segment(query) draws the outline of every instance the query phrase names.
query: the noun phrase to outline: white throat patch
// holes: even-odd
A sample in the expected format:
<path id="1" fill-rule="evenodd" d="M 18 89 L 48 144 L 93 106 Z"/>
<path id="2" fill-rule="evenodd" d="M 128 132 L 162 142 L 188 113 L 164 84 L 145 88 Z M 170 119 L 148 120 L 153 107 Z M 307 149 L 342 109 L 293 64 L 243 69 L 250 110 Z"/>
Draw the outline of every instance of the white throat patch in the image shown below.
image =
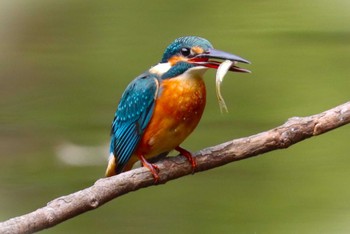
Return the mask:
<path id="1" fill-rule="evenodd" d="M 168 71 L 172 67 L 170 63 L 168 62 L 166 63 L 158 63 L 158 64 L 154 66 L 149 69 L 149 72 L 155 74 L 159 76 L 161 76 Z M 185 72 L 187 77 L 188 74 L 196 74 L 203 75 L 206 70 L 208 70 L 208 68 L 203 66 L 198 66 L 191 68 Z"/>
<path id="2" fill-rule="evenodd" d="M 156 75 L 161 76 L 165 73 L 171 68 L 171 64 L 168 62 L 166 63 L 159 63 L 156 65 L 150 68 L 149 71 L 150 72 L 154 74 L 158 74 Z"/>

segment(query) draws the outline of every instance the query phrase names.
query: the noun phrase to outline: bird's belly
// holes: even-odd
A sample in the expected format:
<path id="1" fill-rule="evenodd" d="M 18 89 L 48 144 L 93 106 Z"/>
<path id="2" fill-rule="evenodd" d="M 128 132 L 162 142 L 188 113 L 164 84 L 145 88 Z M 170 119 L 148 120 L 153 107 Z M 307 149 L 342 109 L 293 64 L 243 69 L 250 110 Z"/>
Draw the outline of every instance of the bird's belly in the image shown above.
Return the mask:
<path id="1" fill-rule="evenodd" d="M 188 81 L 174 78 L 162 82 L 160 89 L 160 93 L 156 101 L 154 112 L 149 124 L 142 137 L 136 153 L 144 155 L 147 158 L 151 158 L 165 152 L 171 151 L 172 150 L 183 142 L 195 128 L 199 122 L 203 113 L 206 101 L 206 92 L 204 83 L 201 78 L 192 79 Z"/>

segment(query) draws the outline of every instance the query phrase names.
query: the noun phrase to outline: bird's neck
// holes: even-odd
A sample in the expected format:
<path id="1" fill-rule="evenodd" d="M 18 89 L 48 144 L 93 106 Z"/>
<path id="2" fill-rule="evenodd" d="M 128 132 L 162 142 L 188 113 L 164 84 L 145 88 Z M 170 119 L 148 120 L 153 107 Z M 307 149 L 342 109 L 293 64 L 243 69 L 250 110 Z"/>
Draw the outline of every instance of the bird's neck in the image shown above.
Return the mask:
<path id="1" fill-rule="evenodd" d="M 160 77 L 165 73 L 171 68 L 171 64 L 168 62 L 164 63 L 159 63 L 156 65 L 150 68 L 149 71 L 150 73 L 158 75 Z"/>
<path id="2" fill-rule="evenodd" d="M 199 67 L 193 67 L 189 69 L 188 69 L 180 74 L 173 77 L 171 78 L 174 79 L 179 79 L 186 82 L 186 83 L 191 81 L 198 82 L 198 78 L 200 80 L 202 80 L 203 77 L 205 72 L 207 71 L 207 68 Z M 163 75 L 163 79 L 169 73 L 171 73 L 171 71 L 168 71 L 167 73 Z"/>
<path id="3" fill-rule="evenodd" d="M 207 67 L 201 66 L 195 66 L 189 63 L 184 62 L 180 62 L 173 66 L 172 67 L 170 63 L 160 63 L 150 68 L 149 72 L 158 76 L 162 79 L 169 79 L 180 76 L 190 78 L 202 78 L 204 74 L 208 69 Z"/>

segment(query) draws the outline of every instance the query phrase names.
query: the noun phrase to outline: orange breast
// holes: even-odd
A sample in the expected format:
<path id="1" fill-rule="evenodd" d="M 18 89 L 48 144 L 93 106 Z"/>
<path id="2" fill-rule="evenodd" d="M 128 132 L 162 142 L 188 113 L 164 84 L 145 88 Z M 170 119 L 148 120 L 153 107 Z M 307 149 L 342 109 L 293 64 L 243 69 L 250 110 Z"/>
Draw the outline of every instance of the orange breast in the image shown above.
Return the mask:
<path id="1" fill-rule="evenodd" d="M 136 154 L 143 154 L 147 159 L 158 155 L 164 152 L 170 151 L 181 144 L 195 128 L 199 122 L 204 111 L 206 100 L 206 95 L 205 84 L 201 77 L 191 78 L 181 77 L 179 78 L 174 78 L 162 81 L 160 85 L 158 97 L 156 101 L 154 112 L 149 124 L 145 131 L 140 143 L 136 150 Z"/>

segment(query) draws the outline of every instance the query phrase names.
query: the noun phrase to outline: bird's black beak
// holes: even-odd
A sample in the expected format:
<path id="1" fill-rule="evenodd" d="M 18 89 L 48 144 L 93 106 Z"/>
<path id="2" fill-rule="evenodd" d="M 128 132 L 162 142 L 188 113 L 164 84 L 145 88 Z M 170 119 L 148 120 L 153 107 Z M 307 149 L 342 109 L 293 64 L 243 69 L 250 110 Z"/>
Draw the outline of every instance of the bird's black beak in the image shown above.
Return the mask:
<path id="1" fill-rule="evenodd" d="M 197 55 L 190 59 L 190 63 L 200 66 L 205 66 L 205 67 L 217 69 L 223 61 L 217 61 L 217 59 L 222 60 L 229 60 L 233 62 L 233 63 L 229 70 L 235 72 L 249 73 L 251 72 L 247 69 L 241 68 L 236 66 L 237 62 L 242 63 L 250 64 L 250 62 L 249 61 L 238 56 L 230 53 L 214 49 L 209 49 L 209 50 L 203 53 Z"/>

